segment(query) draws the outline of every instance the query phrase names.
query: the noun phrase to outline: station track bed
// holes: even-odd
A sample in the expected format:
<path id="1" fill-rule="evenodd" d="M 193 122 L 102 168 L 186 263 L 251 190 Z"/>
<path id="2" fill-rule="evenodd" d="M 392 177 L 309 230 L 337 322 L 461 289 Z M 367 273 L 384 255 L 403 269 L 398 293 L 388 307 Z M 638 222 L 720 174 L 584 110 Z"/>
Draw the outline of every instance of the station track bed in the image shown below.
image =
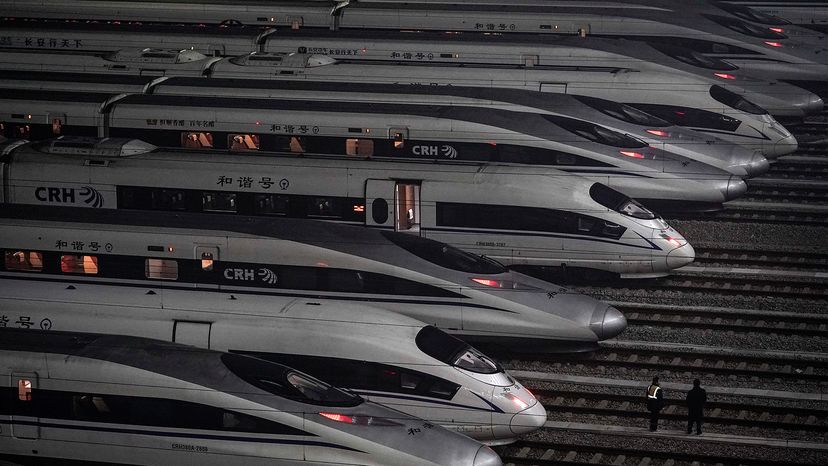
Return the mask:
<path id="1" fill-rule="evenodd" d="M 828 253 L 805 251 L 789 251 L 762 249 L 750 250 L 735 248 L 713 247 L 697 247 L 694 264 L 724 264 L 736 266 L 755 266 L 803 270 L 828 270 Z"/>

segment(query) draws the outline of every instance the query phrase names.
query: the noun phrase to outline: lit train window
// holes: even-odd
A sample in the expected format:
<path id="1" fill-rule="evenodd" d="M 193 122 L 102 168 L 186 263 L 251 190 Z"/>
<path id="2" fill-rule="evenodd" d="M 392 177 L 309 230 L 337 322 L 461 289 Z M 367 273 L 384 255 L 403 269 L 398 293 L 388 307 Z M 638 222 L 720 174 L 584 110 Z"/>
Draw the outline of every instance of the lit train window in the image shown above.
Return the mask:
<path id="1" fill-rule="evenodd" d="M 296 137 L 291 137 L 289 144 L 290 152 L 295 153 L 302 153 L 306 152 L 306 143 L 304 138 Z"/>
<path id="2" fill-rule="evenodd" d="M 172 259 L 163 259 L 147 258 L 145 261 L 145 276 L 150 279 L 173 280 L 177 280 L 178 276 L 178 264 L 176 260 Z"/>
<path id="3" fill-rule="evenodd" d="M 22 379 L 18 381 L 18 399 L 21 401 L 31 401 L 32 397 L 32 382 L 26 379 Z"/>
<path id="4" fill-rule="evenodd" d="M 11 270 L 33 272 L 41 272 L 43 267 L 42 256 L 41 252 L 30 251 L 5 251 L 5 270 Z"/>
<path id="5" fill-rule="evenodd" d="M 55 135 L 60 135 L 62 131 L 62 124 L 63 126 L 61 119 L 57 118 L 53 118 L 55 119 L 52 119 L 52 134 Z"/>
<path id="6" fill-rule="evenodd" d="M 202 207 L 204 211 L 221 212 L 236 212 L 237 208 L 236 195 L 235 193 L 221 192 L 204 192 L 202 195 Z"/>
<path id="7" fill-rule="evenodd" d="M 346 155 L 351 156 L 371 157 L 374 153 L 374 141 L 370 139 L 346 139 Z"/>
<path id="8" fill-rule="evenodd" d="M 231 151 L 254 151 L 260 149 L 260 140 L 258 135 L 250 134 L 232 134 L 228 136 L 228 146 Z"/>
<path id="9" fill-rule="evenodd" d="M 203 271 L 212 271 L 214 264 L 214 258 L 212 253 L 208 252 L 203 252 L 201 256 L 201 266 Z"/>
<path id="10" fill-rule="evenodd" d="M 184 132 L 182 135 L 182 139 L 181 146 L 185 148 L 193 148 L 197 149 L 202 148 L 213 148 L 213 137 L 211 133 L 207 132 Z"/>
<path id="11" fill-rule="evenodd" d="M 256 194 L 254 197 L 256 215 L 287 215 L 290 204 L 290 200 L 287 196 L 270 194 Z"/>
<path id="12" fill-rule="evenodd" d="M 61 255 L 61 272 L 66 273 L 94 274 L 98 274 L 98 260 L 96 256 L 82 255 Z"/>
<path id="13" fill-rule="evenodd" d="M 28 139 L 30 137 L 31 129 L 30 125 L 20 125 L 15 127 L 15 129 L 13 137 L 18 138 Z"/>

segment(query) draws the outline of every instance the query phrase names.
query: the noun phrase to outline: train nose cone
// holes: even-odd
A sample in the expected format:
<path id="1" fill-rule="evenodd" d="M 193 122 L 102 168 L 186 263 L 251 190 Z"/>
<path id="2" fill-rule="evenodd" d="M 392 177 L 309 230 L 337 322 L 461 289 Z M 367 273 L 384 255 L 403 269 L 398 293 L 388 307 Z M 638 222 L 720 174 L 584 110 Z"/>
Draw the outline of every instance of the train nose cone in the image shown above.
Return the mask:
<path id="1" fill-rule="evenodd" d="M 751 160 L 745 167 L 747 173 L 747 177 L 754 177 L 759 176 L 769 171 L 770 164 L 766 157 L 761 154 L 760 152 L 756 152 Z"/>
<path id="2" fill-rule="evenodd" d="M 824 101 L 818 96 L 812 93 L 807 103 L 803 108 L 804 113 L 807 115 L 817 114 L 823 111 L 824 105 Z"/>
<path id="3" fill-rule="evenodd" d="M 590 328 L 600 341 L 612 338 L 620 334 L 626 328 L 627 324 L 626 318 L 620 311 L 613 307 L 609 306 L 603 307 L 599 306 L 594 312 L 591 321 Z"/>
<path id="4" fill-rule="evenodd" d="M 740 177 L 735 176 L 731 176 L 728 182 L 726 191 L 724 194 L 725 200 L 727 201 L 735 199 L 744 195 L 748 187 L 746 182 Z"/>
<path id="5" fill-rule="evenodd" d="M 502 466 L 503 464 L 500 458 L 492 449 L 487 446 L 482 446 L 478 451 L 473 462 L 473 466 Z"/>
<path id="6" fill-rule="evenodd" d="M 676 269 L 689 264 L 693 262 L 695 258 L 695 252 L 693 248 L 689 243 L 685 243 L 684 245 L 676 248 L 669 252 L 666 260 L 668 269 L 671 270 Z"/>
<path id="7" fill-rule="evenodd" d="M 776 135 L 780 138 L 778 139 L 770 141 L 763 145 L 762 150 L 765 157 L 769 159 L 774 159 L 781 156 L 793 153 L 798 149 L 798 142 L 795 137 L 786 130 L 783 133 L 782 131 L 776 132 L 774 128 L 770 128 L 766 134 L 772 138 Z"/>
<path id="8" fill-rule="evenodd" d="M 545 423 L 547 419 L 547 414 L 546 410 L 540 402 L 536 402 L 533 406 L 513 416 L 510 422 L 510 427 L 513 433 L 518 434 L 525 434 L 536 430 L 542 427 Z"/>

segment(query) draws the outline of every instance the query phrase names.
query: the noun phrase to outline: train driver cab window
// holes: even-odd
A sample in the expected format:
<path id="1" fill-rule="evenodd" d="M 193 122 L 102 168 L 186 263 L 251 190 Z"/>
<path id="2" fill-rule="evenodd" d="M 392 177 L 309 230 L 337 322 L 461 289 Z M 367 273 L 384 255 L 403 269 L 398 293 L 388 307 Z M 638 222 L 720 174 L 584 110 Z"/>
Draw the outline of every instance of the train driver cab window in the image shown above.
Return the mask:
<path id="1" fill-rule="evenodd" d="M 167 259 L 147 258 L 145 261 L 145 278 L 167 280 L 177 280 L 178 276 L 178 264 L 176 260 L 172 259 Z"/>
<path id="2" fill-rule="evenodd" d="M 35 272 L 41 272 L 43 267 L 42 256 L 41 252 L 30 251 L 5 251 L 5 269 L 8 270 Z"/>
<path id="3" fill-rule="evenodd" d="M 350 156 L 371 157 L 374 153 L 374 141 L 371 139 L 346 139 L 346 155 Z"/>
<path id="4" fill-rule="evenodd" d="M 397 183 L 395 196 L 396 204 L 396 211 L 395 226 L 396 231 L 420 234 L 420 184 Z"/>
<path id="5" fill-rule="evenodd" d="M 252 134 L 232 134 L 228 136 L 228 146 L 231 151 L 255 151 L 260 149 L 260 140 L 258 135 Z"/>
<path id="6" fill-rule="evenodd" d="M 32 401 L 32 384 L 31 380 L 26 379 L 22 379 L 18 381 L 18 401 Z"/>
<path id="7" fill-rule="evenodd" d="M 207 132 L 183 132 L 181 145 L 185 148 L 197 149 L 204 148 L 213 148 L 213 137 L 211 133 Z"/>
<path id="8" fill-rule="evenodd" d="M 93 274 L 98 274 L 98 260 L 96 256 L 82 255 L 61 255 L 61 272 L 66 273 Z"/>

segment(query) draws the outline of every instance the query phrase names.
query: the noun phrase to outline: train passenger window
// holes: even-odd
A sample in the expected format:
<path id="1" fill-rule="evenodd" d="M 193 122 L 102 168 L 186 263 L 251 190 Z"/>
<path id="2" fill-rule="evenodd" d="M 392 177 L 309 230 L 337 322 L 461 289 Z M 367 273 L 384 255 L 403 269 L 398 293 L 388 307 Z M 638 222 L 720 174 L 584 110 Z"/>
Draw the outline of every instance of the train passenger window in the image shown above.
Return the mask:
<path id="1" fill-rule="evenodd" d="M 5 258 L 5 270 L 11 270 L 33 272 L 41 272 L 43 267 L 42 257 L 42 253 L 33 251 L 7 251 L 4 252 Z"/>
<path id="2" fill-rule="evenodd" d="M 404 372 L 401 375 L 400 384 L 401 388 L 406 389 L 415 390 L 422 379 L 418 376 L 414 374 Z"/>
<path id="3" fill-rule="evenodd" d="M 623 233 L 625 228 L 620 225 L 610 222 L 605 222 L 602 231 L 602 235 L 614 238 L 620 238 Z"/>
<path id="4" fill-rule="evenodd" d="M 456 393 L 458 386 L 438 381 L 431 386 L 429 390 L 429 394 L 450 398 Z"/>
<path id="5" fill-rule="evenodd" d="M 18 400 L 23 401 L 32 401 L 32 384 L 31 380 L 26 379 L 22 379 L 18 381 Z"/>
<path id="6" fill-rule="evenodd" d="M 62 130 L 62 126 L 63 124 L 60 118 L 53 118 L 52 121 L 52 125 L 51 127 L 53 136 L 54 135 L 60 135 Z"/>
<path id="7" fill-rule="evenodd" d="M 236 212 L 237 210 L 236 194 L 228 192 L 202 192 L 202 208 L 204 211 L 215 212 Z"/>
<path id="8" fill-rule="evenodd" d="M 96 256 L 82 255 L 61 255 L 61 272 L 66 273 L 94 274 L 98 274 L 98 260 Z"/>
<path id="9" fill-rule="evenodd" d="M 212 252 L 203 252 L 201 255 L 201 266 L 203 271 L 212 271 L 214 266 L 214 258 Z"/>
<path id="10" fill-rule="evenodd" d="M 341 205 L 338 199 L 334 198 L 316 197 L 318 198 L 313 198 L 312 204 L 308 210 L 308 217 L 331 218 L 341 218 Z"/>
<path id="11" fill-rule="evenodd" d="M 176 260 L 172 259 L 167 259 L 147 258 L 145 261 L 145 278 L 167 280 L 177 280 L 178 276 L 178 264 Z"/>
<path id="12" fill-rule="evenodd" d="M 166 189 L 154 189 L 151 193 L 151 208 L 154 210 L 176 210 L 183 211 L 188 210 L 187 201 L 184 190 Z"/>
<path id="13" fill-rule="evenodd" d="M 578 217 L 578 231 L 583 232 L 591 232 L 594 227 L 596 222 L 595 219 L 587 217 Z"/>
<path id="14" fill-rule="evenodd" d="M 258 135 L 252 134 L 230 134 L 228 137 L 228 146 L 231 151 L 254 151 L 260 149 L 260 140 Z"/>
<path id="15" fill-rule="evenodd" d="M 211 133 L 207 132 L 183 132 L 182 137 L 181 146 L 185 148 L 191 148 L 195 149 L 206 148 L 213 148 L 213 137 Z"/>
<path id="16" fill-rule="evenodd" d="M 290 200 L 288 196 L 269 194 L 256 194 L 254 197 L 254 203 L 255 213 L 258 215 L 287 215 L 290 205 Z"/>
<path id="17" fill-rule="evenodd" d="M 14 129 L 14 135 L 11 137 L 15 138 L 30 139 L 31 129 L 30 125 L 17 125 Z"/>
<path id="18" fill-rule="evenodd" d="M 295 153 L 305 153 L 307 145 L 304 138 L 298 137 L 291 137 L 289 144 L 290 152 Z"/>
<path id="19" fill-rule="evenodd" d="M 350 138 L 346 140 L 346 155 L 350 156 L 371 157 L 374 153 L 374 141 L 371 139 L 358 139 Z"/>

